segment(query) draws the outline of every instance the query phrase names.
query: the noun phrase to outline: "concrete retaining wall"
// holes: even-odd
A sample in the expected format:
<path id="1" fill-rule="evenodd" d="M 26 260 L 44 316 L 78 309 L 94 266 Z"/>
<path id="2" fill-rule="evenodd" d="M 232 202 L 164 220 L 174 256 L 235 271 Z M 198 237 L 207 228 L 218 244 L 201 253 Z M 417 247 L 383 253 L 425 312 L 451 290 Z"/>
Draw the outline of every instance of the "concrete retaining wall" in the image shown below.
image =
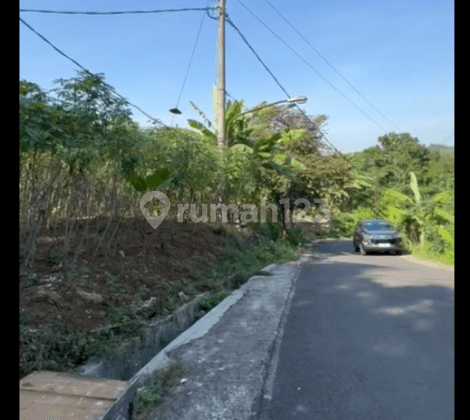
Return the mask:
<path id="1" fill-rule="evenodd" d="M 150 323 L 145 327 L 144 332 L 141 337 L 134 338 L 121 353 L 120 355 L 110 354 L 98 357 L 93 357 L 84 365 L 76 371 L 79 375 L 122 380 L 128 381 L 157 354 L 172 341 L 197 321 L 200 313 L 199 304 L 204 295 L 199 295 L 196 299 L 182 306 L 172 314 L 165 318 Z"/>
<path id="2" fill-rule="evenodd" d="M 200 307 L 199 303 L 205 295 L 200 295 L 193 301 L 181 307 L 167 318 L 148 324 L 142 337 L 135 339 L 123 356 L 106 356 L 102 358 L 93 358 L 76 372 L 81 375 L 124 380 L 128 381 L 129 386 L 126 390 L 106 413 L 102 420 L 132 420 L 136 407 L 139 387 L 143 385 L 158 371 L 162 369 L 171 362 L 166 353 L 179 346 L 203 336 L 212 326 L 216 324 L 227 310 L 244 296 L 255 276 L 250 279 L 238 289 L 233 291 L 230 295 L 199 320 Z M 269 272 L 275 268 L 277 264 L 272 264 L 262 270 Z"/>

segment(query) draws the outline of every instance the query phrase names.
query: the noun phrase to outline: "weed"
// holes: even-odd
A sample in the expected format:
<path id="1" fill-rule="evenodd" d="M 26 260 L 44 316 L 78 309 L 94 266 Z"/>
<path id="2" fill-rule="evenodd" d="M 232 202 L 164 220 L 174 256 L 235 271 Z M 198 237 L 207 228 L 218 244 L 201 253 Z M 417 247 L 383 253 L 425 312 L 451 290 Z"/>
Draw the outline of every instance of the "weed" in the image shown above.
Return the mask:
<path id="1" fill-rule="evenodd" d="M 127 334 L 136 330 L 139 325 L 139 321 L 136 316 L 136 315 L 130 307 L 123 307 L 116 310 L 111 316 L 111 321 L 114 327 L 114 331 L 119 334 Z"/>
<path id="2" fill-rule="evenodd" d="M 271 240 L 275 242 L 279 239 L 281 232 L 281 226 L 277 223 L 271 221 L 267 221 L 260 226 L 260 231 L 265 232 L 269 234 Z"/>
<path id="3" fill-rule="evenodd" d="M 230 295 L 230 291 L 219 290 L 219 291 L 211 293 L 211 294 L 205 297 L 201 300 L 199 304 L 200 308 L 201 309 L 207 312 L 211 310 L 212 308 L 216 306 L 228 296 Z"/>
<path id="4" fill-rule="evenodd" d="M 155 405 L 161 398 L 161 391 L 160 386 L 155 378 L 153 378 L 151 383 L 147 388 L 146 386 L 139 398 L 139 405 L 143 411 L 148 408 Z"/>
<path id="5" fill-rule="evenodd" d="M 420 247 L 415 245 L 411 247 L 411 254 L 417 258 L 423 260 L 434 261 L 446 265 L 454 265 L 454 251 L 450 249 L 443 252 L 439 252 L 434 249 L 431 244 L 425 243 L 424 247 Z"/>
<path id="6" fill-rule="evenodd" d="M 137 419 L 141 419 L 148 418 L 152 409 L 161 404 L 171 395 L 172 391 L 182 376 L 185 369 L 179 357 L 174 356 L 174 361 L 169 365 L 155 374 L 151 379 L 149 385 L 145 386 L 143 390 L 139 392 L 137 414 Z"/>
<path id="7" fill-rule="evenodd" d="M 142 300 L 144 300 L 149 298 L 151 293 L 150 289 L 146 286 L 141 286 L 138 291 L 137 294 L 138 298 L 139 298 Z"/>
<path id="8" fill-rule="evenodd" d="M 296 226 L 292 226 L 289 231 L 288 236 L 289 243 L 294 246 L 300 246 L 304 244 L 310 240 L 306 237 L 303 232 L 300 228 Z"/>
<path id="9" fill-rule="evenodd" d="M 177 307 L 176 298 L 174 295 L 170 294 L 166 296 L 165 305 L 165 309 L 169 312 L 173 312 Z"/>
<path id="10" fill-rule="evenodd" d="M 112 292 L 116 293 L 120 291 L 119 285 L 120 283 L 120 279 L 117 277 L 113 276 L 109 276 L 106 278 L 106 282 L 108 286 Z"/>
<path id="11" fill-rule="evenodd" d="M 83 363 L 95 354 L 103 342 L 100 338 L 84 332 L 70 330 L 65 321 L 61 319 L 57 319 L 52 325 L 35 326 L 28 323 L 24 316 L 20 323 L 20 378 L 36 370 L 68 371 Z"/>

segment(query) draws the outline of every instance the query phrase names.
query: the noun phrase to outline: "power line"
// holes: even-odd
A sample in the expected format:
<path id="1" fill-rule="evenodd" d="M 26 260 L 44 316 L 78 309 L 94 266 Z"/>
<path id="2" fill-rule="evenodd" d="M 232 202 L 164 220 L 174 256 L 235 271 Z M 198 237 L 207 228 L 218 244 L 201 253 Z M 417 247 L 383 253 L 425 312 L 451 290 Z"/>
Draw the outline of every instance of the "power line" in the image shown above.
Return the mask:
<path id="1" fill-rule="evenodd" d="M 177 101 L 176 107 L 175 108 L 177 109 L 183 92 L 186 81 L 188 77 L 193 58 L 196 50 L 201 32 L 202 29 L 205 16 L 205 13 L 204 13 L 201 20 L 199 28 L 197 34 L 195 42 L 190 58 L 186 73 L 183 82 Z"/>
<path id="2" fill-rule="evenodd" d="M 449 140 L 454 134 L 454 131 L 456 130 L 454 130 L 441 144 L 443 144 Z"/>
<path id="3" fill-rule="evenodd" d="M 72 62 L 88 74 L 96 78 L 96 75 L 91 72 L 75 60 L 70 57 L 54 45 L 42 35 L 33 28 L 20 17 L 20 22 L 26 26 L 33 32 L 60 54 Z M 154 118 L 140 108 L 136 105 L 130 102 L 125 98 L 114 90 L 111 86 L 101 80 L 102 79 L 97 78 L 100 83 L 120 98 L 127 104 L 133 107 L 138 110 L 147 117 L 155 123 L 160 124 L 167 127 L 163 122 Z"/>
<path id="4" fill-rule="evenodd" d="M 250 10 L 239 0 L 237 0 L 243 7 L 277 38 L 289 49 L 306 64 L 311 69 L 326 82 L 350 103 L 371 121 L 375 124 L 385 132 L 388 131 L 383 127 L 360 108 L 353 102 L 327 79 L 321 74 L 307 61 L 281 38 L 271 29 L 257 16 Z"/>
<path id="5" fill-rule="evenodd" d="M 250 44 L 246 38 L 241 32 L 238 28 L 231 20 L 227 15 L 226 17 L 227 21 L 237 32 L 243 40 L 263 66 L 268 72 L 288 98 L 290 98 L 290 96 L 286 90 L 263 61 Z M 357 170 L 354 166 L 334 145 L 328 140 L 324 134 L 299 106 L 296 102 L 295 105 L 306 119 L 306 120 L 310 122 L 315 129 L 319 132 L 324 140 L 353 168 Z"/>
<path id="6" fill-rule="evenodd" d="M 256 52 L 246 38 L 241 32 L 238 28 L 231 20 L 227 13 L 226 18 L 228 23 L 234 28 L 245 43 L 250 49 L 263 66 L 266 70 L 271 76 L 281 89 L 286 95 L 289 99 L 291 97 L 280 83 L 278 80 Z"/>
<path id="7" fill-rule="evenodd" d="M 31 12 L 38 13 L 57 14 L 80 15 L 114 15 L 137 14 L 151 14 L 169 12 L 174 12 L 197 11 L 208 11 L 211 9 L 206 7 L 207 8 L 191 8 L 173 9 L 151 10 L 146 11 L 142 10 L 132 11 L 122 11 L 102 12 L 88 11 L 84 12 L 78 11 L 57 11 L 49 10 L 27 9 L 20 9 L 20 12 Z"/>
<path id="8" fill-rule="evenodd" d="M 329 67 L 333 69 L 357 94 L 363 99 L 377 112 L 385 119 L 394 127 L 399 131 L 401 131 L 399 127 L 398 127 L 381 112 L 359 91 L 325 58 L 297 29 L 297 28 L 288 21 L 268 0 L 263 0 L 269 4 L 280 17 L 307 43 L 308 46 L 314 51 L 327 63 Z"/>

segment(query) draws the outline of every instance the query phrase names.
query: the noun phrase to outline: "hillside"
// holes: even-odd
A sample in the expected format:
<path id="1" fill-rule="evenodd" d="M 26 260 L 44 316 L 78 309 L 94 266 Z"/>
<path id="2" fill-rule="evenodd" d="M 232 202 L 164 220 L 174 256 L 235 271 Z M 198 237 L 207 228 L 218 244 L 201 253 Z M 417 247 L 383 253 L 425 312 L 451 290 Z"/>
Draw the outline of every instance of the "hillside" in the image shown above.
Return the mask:
<path id="1" fill-rule="evenodd" d="M 427 148 L 433 151 L 436 151 L 444 155 L 454 155 L 454 146 L 447 146 L 439 144 L 430 144 Z"/>

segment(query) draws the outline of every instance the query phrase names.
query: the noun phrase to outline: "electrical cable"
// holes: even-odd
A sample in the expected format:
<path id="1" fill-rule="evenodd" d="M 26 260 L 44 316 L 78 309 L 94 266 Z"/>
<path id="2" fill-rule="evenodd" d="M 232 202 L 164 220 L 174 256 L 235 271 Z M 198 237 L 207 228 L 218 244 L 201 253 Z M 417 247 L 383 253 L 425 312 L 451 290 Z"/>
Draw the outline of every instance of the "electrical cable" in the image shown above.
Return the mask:
<path id="1" fill-rule="evenodd" d="M 96 78 L 96 75 L 91 72 L 75 60 L 70 57 L 54 45 L 42 35 L 33 28 L 20 17 L 20 22 L 22 23 L 60 54 L 72 62 L 88 74 Z M 155 119 L 136 105 L 130 102 L 121 95 L 115 91 L 112 87 L 98 78 L 97 78 L 103 86 L 110 90 L 110 91 L 120 98 L 127 104 L 135 108 L 155 123 L 160 124 L 166 127 L 169 127 L 159 120 Z"/>
<path id="2" fill-rule="evenodd" d="M 454 134 L 454 131 L 456 130 L 452 131 L 452 133 L 441 143 L 442 145 L 450 139 Z"/>
<path id="3" fill-rule="evenodd" d="M 371 121 L 375 124 L 385 132 L 388 131 L 372 118 L 353 102 L 335 86 L 327 79 L 321 74 L 307 61 L 281 38 L 271 29 L 257 16 L 249 9 L 239 0 L 237 0 L 243 7 L 277 38 L 290 50 L 298 57 L 311 69 L 326 82 L 350 103 Z"/>
<path id="4" fill-rule="evenodd" d="M 188 77 L 192 62 L 198 43 L 205 17 L 205 13 L 203 13 L 199 28 L 197 34 L 196 39 L 190 58 L 189 62 L 183 82 L 177 101 L 175 108 L 177 109 L 184 89 L 184 87 Z M 174 116 L 173 116 L 171 125 L 173 125 L 173 120 Z"/>
<path id="5" fill-rule="evenodd" d="M 49 10 L 27 9 L 20 9 L 20 12 L 31 12 L 38 13 L 57 14 L 80 15 L 114 15 L 137 14 L 151 14 L 169 12 L 199 11 L 208 11 L 210 8 L 184 8 L 180 9 L 173 9 L 151 10 L 145 11 L 141 10 L 137 11 L 123 11 L 103 12 L 99 12 L 89 11 L 85 12 L 75 11 L 57 11 Z"/>
<path id="6" fill-rule="evenodd" d="M 288 98 L 292 98 L 291 97 L 286 90 L 263 61 L 250 44 L 246 38 L 241 32 L 238 28 L 231 20 L 228 15 L 226 17 L 227 21 L 237 32 L 243 40 L 263 66 L 268 72 Z M 307 115 L 299 106 L 299 105 L 295 103 L 295 106 L 299 109 L 302 114 L 312 125 L 321 135 L 334 150 L 352 167 L 356 169 L 352 164 L 326 137 L 317 126 Z"/>
<path id="7" fill-rule="evenodd" d="M 226 15 L 226 19 L 229 24 L 234 28 L 245 43 L 250 49 L 263 66 L 265 69 L 271 76 L 288 98 L 292 98 L 291 97 L 285 89 L 271 71 L 262 60 L 245 37 L 238 28 L 231 20 L 228 15 L 227 13 Z"/>
<path id="8" fill-rule="evenodd" d="M 294 26 L 267 0 L 263 0 L 269 4 L 280 17 L 307 43 L 308 46 L 314 51 L 327 63 L 329 67 L 333 69 L 348 85 L 378 113 L 394 127 L 398 130 L 401 131 L 399 127 L 398 127 L 389 119 L 374 106 L 370 101 L 365 98 L 363 94 L 356 89 L 340 72 L 330 63 L 326 59 Z"/>

